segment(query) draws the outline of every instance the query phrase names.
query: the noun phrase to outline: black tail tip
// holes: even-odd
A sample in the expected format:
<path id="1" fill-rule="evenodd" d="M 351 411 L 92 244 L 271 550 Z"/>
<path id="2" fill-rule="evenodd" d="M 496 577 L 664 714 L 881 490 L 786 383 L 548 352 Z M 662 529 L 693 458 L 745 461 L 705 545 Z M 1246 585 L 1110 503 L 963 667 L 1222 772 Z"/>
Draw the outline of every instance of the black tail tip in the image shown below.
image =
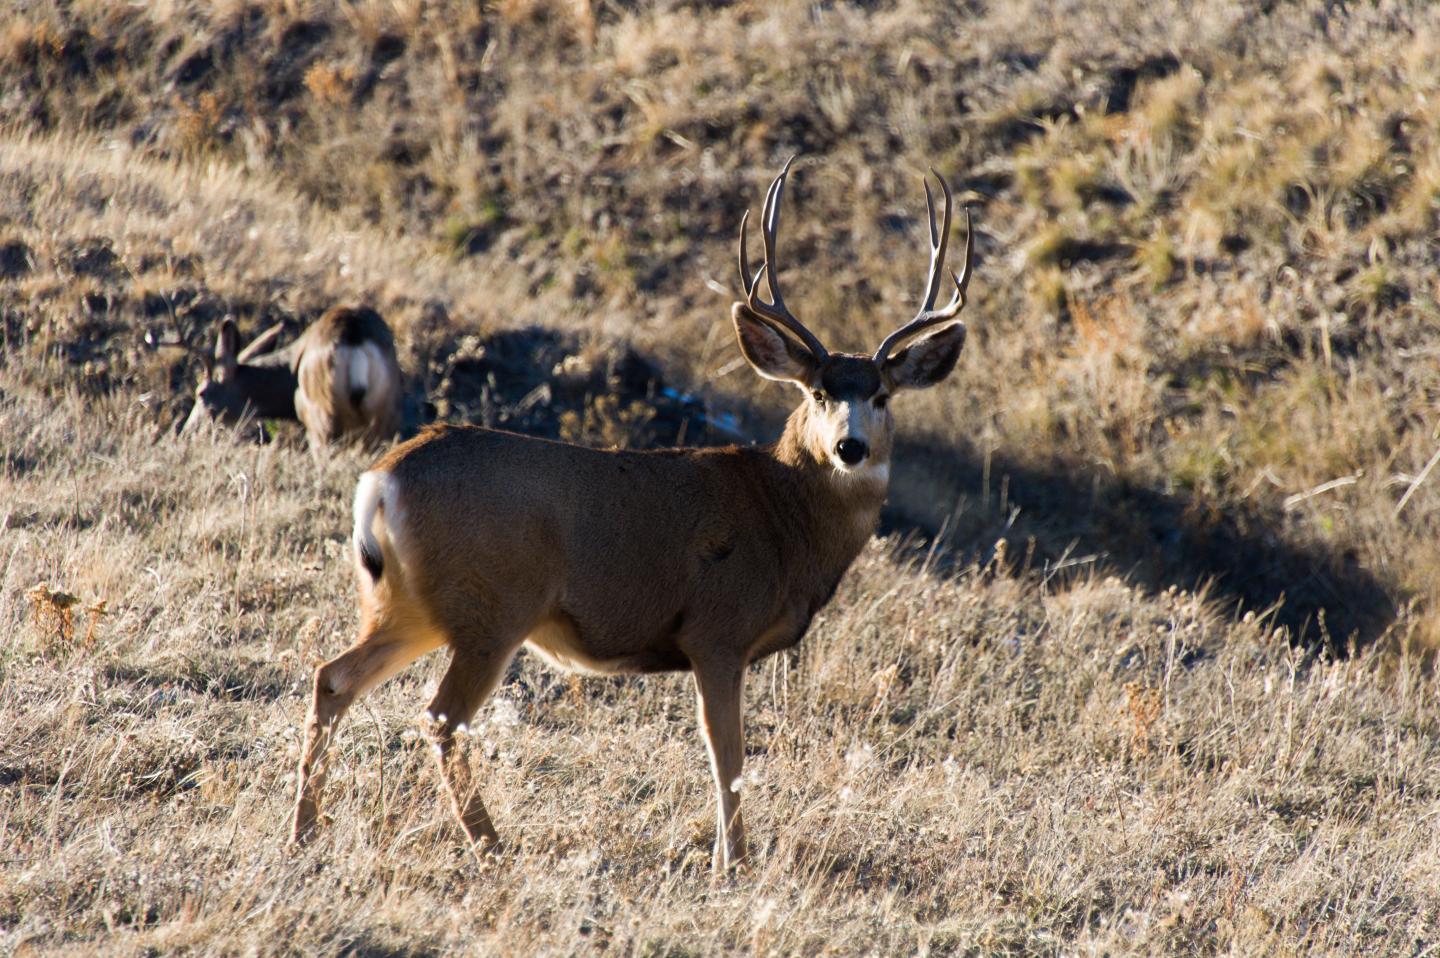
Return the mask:
<path id="1" fill-rule="evenodd" d="M 384 565 L 382 556 L 370 550 L 363 542 L 359 548 L 360 561 L 374 581 L 378 581 L 382 576 Z"/>

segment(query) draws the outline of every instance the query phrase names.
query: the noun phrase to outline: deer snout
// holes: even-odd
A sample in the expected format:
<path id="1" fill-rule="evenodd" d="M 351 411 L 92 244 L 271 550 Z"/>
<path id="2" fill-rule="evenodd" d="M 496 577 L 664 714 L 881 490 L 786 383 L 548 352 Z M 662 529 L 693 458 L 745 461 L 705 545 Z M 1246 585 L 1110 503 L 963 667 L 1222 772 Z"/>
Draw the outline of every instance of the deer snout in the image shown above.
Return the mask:
<path id="1" fill-rule="evenodd" d="M 863 440 L 848 437 L 839 441 L 835 448 L 836 454 L 842 462 L 849 466 L 857 465 L 866 458 L 869 452 L 869 447 Z"/>
<path id="2" fill-rule="evenodd" d="M 194 403 L 190 413 L 184 423 L 181 430 L 182 434 L 192 432 L 213 418 L 213 414 L 207 402 L 207 390 L 211 388 L 208 381 L 199 386 L 196 390 Z"/>

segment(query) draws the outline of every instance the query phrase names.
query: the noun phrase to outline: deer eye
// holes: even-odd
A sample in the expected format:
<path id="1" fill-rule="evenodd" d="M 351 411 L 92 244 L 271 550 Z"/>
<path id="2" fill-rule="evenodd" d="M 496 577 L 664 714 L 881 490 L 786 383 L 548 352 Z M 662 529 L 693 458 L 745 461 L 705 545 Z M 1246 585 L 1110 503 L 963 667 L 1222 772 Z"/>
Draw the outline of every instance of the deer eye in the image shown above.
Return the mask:
<path id="1" fill-rule="evenodd" d="M 826 397 L 824 391 L 816 389 L 812 391 L 812 397 L 817 404 L 817 405 L 824 406 L 826 402 Z"/>

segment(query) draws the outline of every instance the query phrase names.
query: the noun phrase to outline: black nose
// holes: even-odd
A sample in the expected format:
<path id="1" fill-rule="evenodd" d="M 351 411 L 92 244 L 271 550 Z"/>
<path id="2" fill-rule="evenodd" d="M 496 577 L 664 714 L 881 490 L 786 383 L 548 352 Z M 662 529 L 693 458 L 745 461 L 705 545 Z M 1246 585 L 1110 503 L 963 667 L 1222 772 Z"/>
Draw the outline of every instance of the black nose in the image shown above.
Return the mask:
<path id="1" fill-rule="evenodd" d="M 836 452 L 842 461 L 848 465 L 855 465 L 862 461 L 868 454 L 868 447 L 863 441 L 852 438 L 847 438 L 840 441 L 836 447 Z"/>

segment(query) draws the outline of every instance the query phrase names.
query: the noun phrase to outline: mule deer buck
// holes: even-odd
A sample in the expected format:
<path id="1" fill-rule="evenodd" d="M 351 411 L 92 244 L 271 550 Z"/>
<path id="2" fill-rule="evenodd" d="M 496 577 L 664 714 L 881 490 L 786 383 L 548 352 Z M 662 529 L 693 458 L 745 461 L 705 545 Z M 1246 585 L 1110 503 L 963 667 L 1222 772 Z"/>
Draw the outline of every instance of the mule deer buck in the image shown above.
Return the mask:
<path id="1" fill-rule="evenodd" d="M 235 425 L 249 418 L 301 420 L 312 448 L 318 450 L 343 437 L 360 436 L 373 443 L 389 439 L 399 430 L 401 414 L 401 378 L 392 332 L 378 312 L 368 308 L 333 307 L 288 347 L 270 352 L 283 327 L 276 325 L 241 350 L 235 322 L 228 317 L 221 323 L 210 373 L 197 388 L 195 406 L 182 431 L 189 431 L 208 419 Z"/>
<path id="2" fill-rule="evenodd" d="M 929 277 L 919 314 L 886 337 L 872 356 L 831 353 L 785 306 L 778 279 L 775 236 L 788 163 L 769 188 L 763 211 L 764 264 L 752 275 L 746 249 L 747 214 L 741 221 L 739 263 L 745 297 L 731 312 L 742 355 L 761 377 L 794 384 L 803 395 L 774 446 L 648 451 L 603 451 L 476 427 L 438 425 L 392 450 L 360 478 L 354 502 L 353 542 L 361 621 L 357 644 L 317 669 L 300 762 L 292 841 L 304 842 L 316 827 L 328 753 L 338 723 L 357 698 L 426 653 L 448 645 L 452 658 L 427 711 L 442 785 L 467 837 L 486 846 L 498 838 L 457 738 L 496 686 L 522 644 L 558 668 L 599 674 L 692 671 L 718 800 L 714 869 L 726 870 L 746 855 L 739 796 L 743 757 L 742 686 L 749 663 L 798 643 L 876 527 L 887 488 L 894 426 L 888 401 L 897 391 L 933 386 L 952 372 L 963 346 L 966 328 L 958 321 L 970 273 L 970 240 L 949 303 L 936 309 L 951 221 L 952 195 L 942 179 L 945 213 L 938 229 L 928 180 L 926 186 L 931 248 Z M 762 275 L 770 290 L 768 303 L 759 294 Z"/>

